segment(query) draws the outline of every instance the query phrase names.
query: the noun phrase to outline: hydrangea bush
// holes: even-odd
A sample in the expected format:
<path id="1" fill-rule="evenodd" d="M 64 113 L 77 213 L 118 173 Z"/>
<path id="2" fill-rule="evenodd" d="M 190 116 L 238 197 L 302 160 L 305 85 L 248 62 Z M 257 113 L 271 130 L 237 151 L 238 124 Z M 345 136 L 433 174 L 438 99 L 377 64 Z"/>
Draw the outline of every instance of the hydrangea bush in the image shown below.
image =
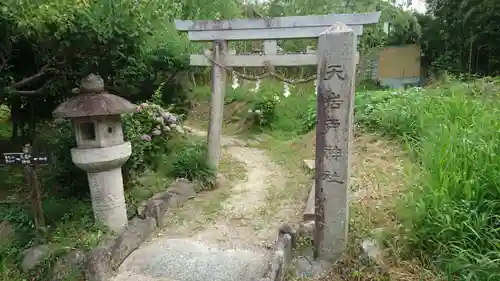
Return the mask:
<path id="1" fill-rule="evenodd" d="M 137 106 L 136 112 L 122 115 L 122 122 L 125 139 L 131 142 L 133 148 L 131 156 L 125 165 L 127 169 L 136 173 L 142 173 L 146 168 L 155 166 L 161 156 L 168 152 L 168 147 L 167 142 L 176 134 L 183 134 L 184 131 L 179 121 L 179 117 L 162 108 L 161 106 L 152 102 L 145 102 Z"/>

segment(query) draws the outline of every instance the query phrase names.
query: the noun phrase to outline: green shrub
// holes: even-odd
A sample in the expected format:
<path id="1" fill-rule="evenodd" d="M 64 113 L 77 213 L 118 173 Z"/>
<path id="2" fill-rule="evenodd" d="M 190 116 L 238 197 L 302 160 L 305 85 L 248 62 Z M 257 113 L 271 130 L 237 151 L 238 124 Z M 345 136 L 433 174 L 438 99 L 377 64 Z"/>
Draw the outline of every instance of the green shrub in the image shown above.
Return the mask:
<path id="1" fill-rule="evenodd" d="M 249 116 L 246 118 L 250 119 L 253 125 L 260 128 L 269 127 L 276 118 L 276 106 L 279 101 L 279 96 L 271 97 L 267 97 L 265 96 L 260 99 L 256 100 L 249 111 L 248 110 Z"/>
<path id="2" fill-rule="evenodd" d="M 172 152 L 164 159 L 162 169 L 165 174 L 172 178 L 185 178 L 199 183 L 203 188 L 211 188 L 215 181 L 215 175 L 216 177 L 215 169 L 209 165 L 207 160 L 208 154 L 205 141 L 187 139 L 185 138 L 179 138 L 171 142 L 170 147 Z"/>
<path id="3" fill-rule="evenodd" d="M 156 169 L 158 161 L 169 152 L 167 144 L 172 135 L 183 133 L 182 128 L 177 122 L 178 117 L 165 110 L 157 104 L 151 103 L 143 103 L 138 106 L 137 112 L 124 115 L 122 121 L 125 138 L 131 142 L 133 148 L 133 152 L 129 159 L 124 165 L 124 171 L 130 175 L 133 173 L 138 174 L 143 172 L 148 168 Z"/>
<path id="4" fill-rule="evenodd" d="M 307 111 L 306 113 L 302 115 L 301 122 L 301 133 L 305 134 L 311 131 L 315 128 L 317 121 L 316 107 L 316 103 L 312 103 L 308 105 Z"/>
<path id="5" fill-rule="evenodd" d="M 50 172 L 47 181 L 57 185 L 56 191 L 61 195 L 68 197 L 86 197 L 89 192 L 86 172 L 76 167 L 73 163 L 71 159 L 70 149 L 76 147 L 76 142 L 72 125 L 70 121 L 66 120 L 57 120 L 49 124 L 52 130 L 53 134 L 48 140 L 50 146 L 50 150 L 52 155 L 51 159 Z"/>
<path id="6" fill-rule="evenodd" d="M 500 102 L 494 93 L 500 93 L 499 80 L 489 80 L 485 79 L 471 83 L 453 82 L 431 89 L 415 88 L 403 91 L 387 91 L 359 93 L 357 99 L 356 117 L 358 122 L 368 127 L 398 137 L 406 142 L 415 159 L 421 168 L 421 173 L 402 203 L 403 210 L 399 213 L 406 229 L 405 236 L 411 250 L 418 250 L 426 254 L 443 268 L 451 276 L 458 276 L 460 280 L 500 280 L 500 141 L 500 121 L 498 117 L 500 113 Z"/>

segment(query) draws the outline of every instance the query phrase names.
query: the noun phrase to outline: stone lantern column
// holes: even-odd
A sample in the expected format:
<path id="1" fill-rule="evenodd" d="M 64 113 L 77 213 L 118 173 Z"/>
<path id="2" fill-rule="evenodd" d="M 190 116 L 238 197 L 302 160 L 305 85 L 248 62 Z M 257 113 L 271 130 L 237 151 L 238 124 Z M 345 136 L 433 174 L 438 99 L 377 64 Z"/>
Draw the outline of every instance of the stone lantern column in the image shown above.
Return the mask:
<path id="1" fill-rule="evenodd" d="M 73 90 L 75 96 L 67 100 L 57 107 L 53 112 L 54 118 L 70 118 L 73 122 L 77 146 L 71 149 L 72 160 L 75 165 L 87 172 L 93 210 L 96 221 L 106 226 L 115 233 L 120 233 L 128 224 L 121 167 L 131 155 L 131 143 L 124 141 L 120 114 L 135 111 L 136 106 L 121 97 L 107 93 L 104 89 L 104 83 L 101 77 L 91 74 L 82 80 L 80 87 Z"/>

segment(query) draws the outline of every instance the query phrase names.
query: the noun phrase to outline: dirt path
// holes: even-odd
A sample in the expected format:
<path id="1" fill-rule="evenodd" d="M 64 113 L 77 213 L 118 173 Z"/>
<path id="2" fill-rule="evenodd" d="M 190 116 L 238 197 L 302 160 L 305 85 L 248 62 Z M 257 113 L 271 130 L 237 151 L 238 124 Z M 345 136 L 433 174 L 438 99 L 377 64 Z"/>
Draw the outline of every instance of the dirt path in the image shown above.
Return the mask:
<path id="1" fill-rule="evenodd" d="M 268 253 L 266 246 L 270 244 L 277 234 L 277 228 L 284 222 L 299 221 L 297 202 L 287 202 L 285 173 L 268 157 L 264 151 L 256 148 L 246 147 L 244 142 L 231 137 L 222 136 L 221 143 L 225 152 L 245 166 L 246 173 L 245 179 L 235 184 L 202 195 L 168 217 L 168 226 L 158 236 L 145 244 L 129 256 L 121 266 L 116 280 L 174 280 L 181 281 L 216 280 L 220 281 L 251 280 L 260 274 L 265 267 Z M 202 136 L 206 133 L 192 129 L 193 134 Z M 276 211 L 276 198 L 283 199 L 279 204 L 280 208 Z"/>

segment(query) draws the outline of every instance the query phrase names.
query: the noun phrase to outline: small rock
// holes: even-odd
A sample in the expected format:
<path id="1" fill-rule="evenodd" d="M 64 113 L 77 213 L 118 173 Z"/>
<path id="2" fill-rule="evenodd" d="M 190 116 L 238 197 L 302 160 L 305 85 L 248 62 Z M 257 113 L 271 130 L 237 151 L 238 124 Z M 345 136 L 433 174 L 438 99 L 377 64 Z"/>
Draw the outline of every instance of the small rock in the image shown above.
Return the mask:
<path id="1" fill-rule="evenodd" d="M 145 218 L 147 219 L 133 218 L 129 223 L 129 224 L 125 230 L 115 241 L 114 246 L 110 249 L 111 268 L 116 270 L 118 267 L 130 253 L 139 247 L 153 232 L 156 228 L 156 222 L 154 218 Z"/>
<path id="2" fill-rule="evenodd" d="M 385 271 L 387 270 L 383 260 L 383 250 L 381 246 L 377 240 L 373 239 L 364 239 L 361 244 L 361 261 L 362 261 L 369 264 L 375 264 L 380 267 L 379 268 L 380 270 Z"/>
<path id="3" fill-rule="evenodd" d="M 173 183 L 169 186 L 167 190 L 172 193 L 176 194 L 178 197 L 178 203 L 181 204 L 195 197 L 196 195 L 195 187 L 193 183 L 188 180 L 183 178 L 179 178 Z"/>
<path id="4" fill-rule="evenodd" d="M 241 146 L 249 146 L 254 147 L 252 146 L 257 146 L 261 143 L 259 141 L 255 140 L 251 140 L 253 139 L 249 140 L 245 143 L 246 142 L 241 142 L 243 143 L 239 145 Z"/>
<path id="5" fill-rule="evenodd" d="M 75 250 L 70 252 L 61 258 L 57 260 L 52 271 L 53 275 L 51 281 L 62 281 L 67 280 L 70 278 L 81 276 L 83 272 L 83 266 L 85 262 L 85 254 L 79 250 Z"/>
<path id="6" fill-rule="evenodd" d="M 141 202 L 137 205 L 137 213 L 141 218 L 145 218 L 144 213 L 148 204 L 151 205 L 150 201 L 163 201 L 168 202 L 168 199 L 173 196 L 173 193 L 167 190 L 167 191 L 160 192 L 155 194 L 150 198 Z"/>
<path id="7" fill-rule="evenodd" d="M 108 280 L 113 274 L 113 270 L 111 264 L 111 249 L 114 247 L 115 243 L 114 239 L 109 238 L 104 240 L 96 247 L 89 252 L 86 256 L 85 266 L 84 268 L 86 279 L 89 281 L 104 281 Z"/>
<path id="8" fill-rule="evenodd" d="M 104 91 L 104 80 L 98 75 L 91 74 L 81 80 L 80 89 L 80 93 L 100 93 Z"/>
<path id="9" fill-rule="evenodd" d="M 216 188 L 220 188 L 220 187 L 229 185 L 229 181 L 227 179 L 223 174 L 219 173 L 217 173 L 215 181 L 215 186 Z"/>
<path id="10" fill-rule="evenodd" d="M 129 220 L 133 218 L 134 217 L 140 213 L 137 212 L 138 208 L 135 208 L 131 205 L 127 205 L 127 210 L 126 208 L 127 213 L 127 217 Z"/>
<path id="11" fill-rule="evenodd" d="M 164 217 L 165 214 L 168 209 L 169 205 L 168 198 L 170 198 L 170 196 L 163 200 L 159 199 L 151 199 L 146 202 L 142 212 L 139 213 L 139 217 L 143 219 L 150 218 L 151 218 L 155 219 L 157 227 L 163 227 Z"/>
<path id="12" fill-rule="evenodd" d="M 365 257 L 369 258 L 374 259 L 379 255 L 380 249 L 377 242 L 375 240 L 371 239 L 366 239 L 362 241 L 361 247 L 363 251 L 362 254 Z"/>
<path id="13" fill-rule="evenodd" d="M 155 194 L 150 198 L 156 200 L 161 200 L 165 201 L 169 199 L 172 195 L 172 192 L 171 192 L 167 190 L 167 191 L 160 192 Z"/>
<path id="14" fill-rule="evenodd" d="M 300 278 L 307 280 L 316 280 L 322 278 L 331 266 L 331 264 L 325 261 L 320 260 L 316 260 L 311 256 L 300 256 L 294 261 L 295 275 Z"/>
<path id="15" fill-rule="evenodd" d="M 309 173 L 309 171 L 311 172 L 315 170 L 315 160 L 308 159 L 304 159 L 306 160 L 303 160 L 304 166 L 307 170 Z"/>
<path id="16" fill-rule="evenodd" d="M 46 258 L 55 251 L 55 248 L 51 245 L 46 244 L 48 245 L 43 244 L 45 245 L 39 245 L 32 247 L 28 249 L 23 252 L 23 258 L 21 262 L 21 269 L 25 272 L 27 272 L 34 268 L 38 265 Z"/>
<path id="17" fill-rule="evenodd" d="M 168 200 L 168 206 L 172 208 L 176 208 L 180 206 L 181 204 L 180 199 L 179 201 L 179 196 L 176 194 L 172 194 L 172 195 Z"/>
<path id="18" fill-rule="evenodd" d="M 313 237 L 315 226 L 315 221 L 308 221 L 306 222 L 305 222 L 300 225 L 300 229 L 302 233 L 302 234 Z"/>
<path id="19" fill-rule="evenodd" d="M 0 221 L 0 247 L 3 245 L 12 234 L 13 232 L 13 228 L 11 223 L 5 220 L 6 221 Z"/>

